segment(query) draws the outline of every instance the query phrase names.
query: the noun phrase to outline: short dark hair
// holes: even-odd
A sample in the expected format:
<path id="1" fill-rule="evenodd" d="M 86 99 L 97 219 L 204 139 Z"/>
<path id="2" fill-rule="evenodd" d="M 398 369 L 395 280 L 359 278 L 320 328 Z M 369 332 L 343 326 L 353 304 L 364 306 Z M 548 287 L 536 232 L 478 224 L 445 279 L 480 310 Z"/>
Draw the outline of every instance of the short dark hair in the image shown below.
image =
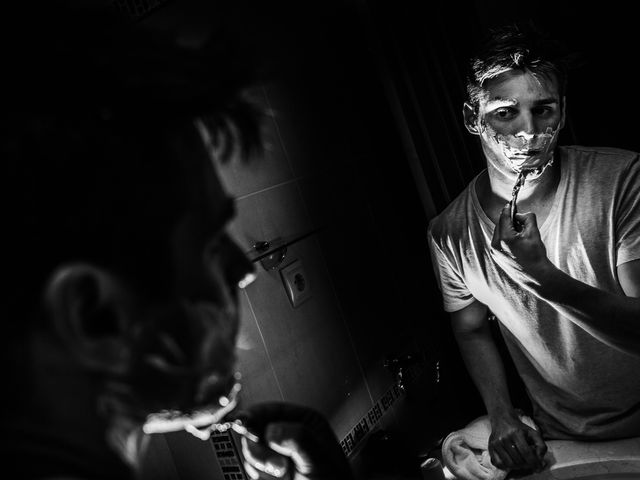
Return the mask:
<path id="1" fill-rule="evenodd" d="M 18 50 L 14 41 L 0 46 L 7 60 L 0 93 L 4 99 L 0 127 L 0 152 L 5 174 L 5 236 L 9 241 L 5 251 L 4 273 L 12 286 L 5 299 L 9 328 L 24 329 L 39 307 L 43 285 L 55 267 L 66 261 L 90 262 L 122 274 L 127 280 L 143 287 L 154 281 L 159 289 L 167 272 L 161 243 L 184 210 L 188 189 L 181 154 L 200 141 L 193 121 L 200 118 L 220 145 L 238 147 L 245 158 L 261 148 L 262 109 L 246 93 L 260 81 L 259 68 L 212 36 L 212 43 L 197 48 L 183 47 L 168 37 L 161 37 L 123 20 L 102 16 L 77 15 L 55 10 L 27 20 L 30 28 Z M 222 157 L 229 157 L 229 148 L 221 150 Z"/>
<path id="2" fill-rule="evenodd" d="M 557 79 L 562 96 L 566 91 L 571 58 L 564 44 L 530 22 L 517 22 L 490 29 L 486 38 L 476 50 L 469 61 L 467 75 L 467 100 L 472 106 L 476 106 L 486 81 L 491 79 L 508 70 L 530 70 Z"/>

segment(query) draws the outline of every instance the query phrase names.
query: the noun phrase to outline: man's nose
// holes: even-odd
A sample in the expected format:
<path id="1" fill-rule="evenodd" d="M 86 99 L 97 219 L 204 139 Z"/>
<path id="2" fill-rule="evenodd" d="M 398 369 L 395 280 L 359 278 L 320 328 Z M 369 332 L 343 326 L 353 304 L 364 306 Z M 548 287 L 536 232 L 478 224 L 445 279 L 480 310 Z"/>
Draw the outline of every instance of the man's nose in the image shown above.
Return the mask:
<path id="1" fill-rule="evenodd" d="M 536 135 L 537 131 L 537 127 L 533 117 L 530 113 L 523 113 L 521 119 L 518 130 L 516 131 L 515 136 L 528 140 L 532 139 Z"/>
<path id="2" fill-rule="evenodd" d="M 226 279 L 229 284 L 243 289 L 255 280 L 255 268 L 253 264 L 246 255 L 238 244 L 229 237 L 224 254 Z"/>

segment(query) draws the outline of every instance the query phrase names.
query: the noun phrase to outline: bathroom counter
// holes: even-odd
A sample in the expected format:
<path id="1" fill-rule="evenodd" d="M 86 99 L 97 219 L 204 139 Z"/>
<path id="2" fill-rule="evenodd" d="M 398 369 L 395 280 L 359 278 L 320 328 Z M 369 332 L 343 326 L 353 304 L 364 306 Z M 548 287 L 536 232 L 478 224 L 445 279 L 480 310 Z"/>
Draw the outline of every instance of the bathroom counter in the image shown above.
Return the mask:
<path id="1" fill-rule="evenodd" d="M 640 479 L 640 437 L 621 440 L 600 442 L 548 441 L 547 445 L 549 449 L 546 456 L 550 467 L 539 473 L 518 478 L 518 480 L 601 480 L 609 479 L 623 480 Z"/>

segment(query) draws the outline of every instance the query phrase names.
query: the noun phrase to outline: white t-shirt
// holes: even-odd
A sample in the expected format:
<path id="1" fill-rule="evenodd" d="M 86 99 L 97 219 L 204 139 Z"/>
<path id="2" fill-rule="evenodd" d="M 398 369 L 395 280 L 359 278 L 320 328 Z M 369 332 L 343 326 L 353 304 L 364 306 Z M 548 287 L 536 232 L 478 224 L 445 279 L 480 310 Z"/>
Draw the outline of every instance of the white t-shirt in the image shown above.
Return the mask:
<path id="1" fill-rule="evenodd" d="M 640 359 L 611 348 L 592 336 L 501 272 L 488 252 L 495 226 L 482 209 L 475 191 L 477 175 L 466 189 L 440 214 L 430 222 L 428 233 L 434 268 L 442 293 L 445 312 L 455 312 L 477 300 L 486 305 L 497 317 L 506 343 L 533 403 L 535 420 L 547 438 L 602 439 L 640 436 Z M 561 176 L 552 208 L 547 218 L 539 228 L 550 260 L 558 268 L 578 280 L 602 290 L 624 295 L 617 279 L 616 266 L 640 258 L 640 159 L 638 153 L 617 149 L 570 146 L 557 148 L 556 159 L 560 166 Z"/>

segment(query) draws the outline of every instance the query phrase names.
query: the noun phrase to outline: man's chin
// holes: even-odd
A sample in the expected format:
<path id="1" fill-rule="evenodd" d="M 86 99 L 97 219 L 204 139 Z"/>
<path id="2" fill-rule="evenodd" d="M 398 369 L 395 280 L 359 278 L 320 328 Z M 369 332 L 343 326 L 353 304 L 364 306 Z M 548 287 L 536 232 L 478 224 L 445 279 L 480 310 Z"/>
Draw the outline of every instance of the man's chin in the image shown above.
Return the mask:
<path id="1" fill-rule="evenodd" d="M 532 157 L 528 156 L 510 156 L 508 159 L 512 169 L 517 173 L 526 172 L 528 177 L 539 176 L 550 162 L 552 158 L 546 157 L 540 157 L 536 156 Z"/>
<path id="2" fill-rule="evenodd" d="M 107 431 L 106 438 L 108 444 L 112 449 L 128 467 L 135 471 L 139 469 L 148 445 L 150 439 L 148 434 L 143 433 L 142 424 L 134 422 L 123 417 L 113 419 Z"/>

